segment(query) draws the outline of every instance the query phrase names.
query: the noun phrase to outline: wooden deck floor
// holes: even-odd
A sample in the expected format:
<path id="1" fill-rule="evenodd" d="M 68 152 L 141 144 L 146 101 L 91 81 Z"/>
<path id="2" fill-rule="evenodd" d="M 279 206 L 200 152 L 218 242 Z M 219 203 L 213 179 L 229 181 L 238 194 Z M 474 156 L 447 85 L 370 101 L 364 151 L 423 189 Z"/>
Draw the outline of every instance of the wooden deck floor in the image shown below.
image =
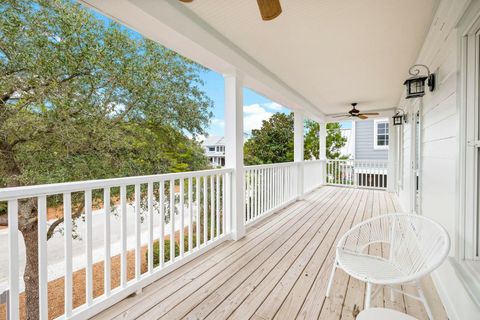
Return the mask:
<path id="1" fill-rule="evenodd" d="M 311 193 L 303 200 L 295 203 L 280 211 L 249 230 L 245 238 L 236 242 L 229 241 L 190 262 L 145 288 L 142 294 L 128 298 L 101 313 L 96 319 L 182 319 L 272 319 L 354 319 L 354 305 L 363 309 L 364 284 L 348 276 L 342 271 L 337 271 L 332 296 L 326 300 L 325 293 L 333 258 L 335 245 L 341 235 L 355 224 L 370 217 L 389 212 L 400 211 L 395 197 L 387 192 L 361 189 L 330 187 L 323 187 Z M 420 303 L 405 296 L 397 296 L 395 302 L 390 301 L 390 293 L 385 289 L 372 300 L 372 306 L 393 308 L 410 314 L 419 319 L 428 319 Z M 432 306 L 436 320 L 447 318 L 430 279 L 425 279 L 424 286 Z M 374 250 L 383 250 L 381 245 Z"/>

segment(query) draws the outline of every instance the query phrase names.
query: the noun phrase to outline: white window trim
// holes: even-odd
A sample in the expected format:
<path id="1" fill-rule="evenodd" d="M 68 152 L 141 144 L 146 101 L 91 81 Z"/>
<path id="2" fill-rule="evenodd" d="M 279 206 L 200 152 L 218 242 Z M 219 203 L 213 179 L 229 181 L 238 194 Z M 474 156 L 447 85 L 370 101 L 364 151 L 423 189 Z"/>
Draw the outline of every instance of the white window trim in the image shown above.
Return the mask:
<path id="1" fill-rule="evenodd" d="M 378 129 L 376 124 L 383 123 L 389 124 L 389 123 L 388 119 L 375 119 L 374 122 L 374 141 L 373 148 L 376 150 L 388 150 L 389 148 L 389 146 L 380 146 L 378 145 L 377 136 Z M 388 129 L 390 133 L 390 125 Z"/>

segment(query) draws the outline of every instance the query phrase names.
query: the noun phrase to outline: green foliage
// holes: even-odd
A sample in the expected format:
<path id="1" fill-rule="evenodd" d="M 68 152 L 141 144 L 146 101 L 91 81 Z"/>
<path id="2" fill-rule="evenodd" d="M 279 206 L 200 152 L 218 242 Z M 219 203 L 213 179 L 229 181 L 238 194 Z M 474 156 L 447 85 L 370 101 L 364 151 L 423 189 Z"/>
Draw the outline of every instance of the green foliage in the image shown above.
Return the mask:
<path id="1" fill-rule="evenodd" d="M 153 244 L 153 266 L 155 267 L 159 265 L 160 263 L 160 255 L 159 257 L 160 251 L 160 244 L 158 240 L 156 240 Z M 170 243 L 171 243 L 169 239 L 165 239 L 164 242 L 164 251 L 165 249 L 164 257 L 164 261 L 166 262 L 170 261 Z M 188 235 L 187 235 L 185 236 L 184 237 L 184 252 L 188 252 Z M 178 242 L 175 242 L 175 256 L 179 256 L 180 252 L 180 248 Z M 192 237 L 193 242 L 192 246 L 195 247 L 196 245 L 196 237 L 194 233 L 193 238 Z M 148 249 L 146 252 L 146 258 L 148 262 Z"/>
<path id="2" fill-rule="evenodd" d="M 252 136 L 249 140 L 245 142 L 244 149 L 245 164 L 250 165 L 276 163 L 293 161 L 294 125 L 293 113 L 287 115 L 282 113 L 275 113 L 269 120 L 263 121 L 261 129 L 252 130 Z M 341 135 L 341 128 L 339 123 L 327 123 L 326 151 L 328 159 L 334 159 L 345 158 L 345 156 L 340 154 L 340 149 L 346 144 L 346 138 Z M 305 123 L 304 150 L 304 157 L 306 160 L 318 158 L 319 150 L 319 124 L 314 121 L 308 120 Z"/>
<path id="3" fill-rule="evenodd" d="M 244 161 L 246 165 L 250 165 L 274 163 L 286 162 L 293 161 L 293 140 L 294 136 L 293 129 L 293 112 L 287 115 L 282 113 L 275 113 L 271 118 L 263 122 L 261 128 L 252 130 L 252 137 L 244 143 Z"/>
<path id="4" fill-rule="evenodd" d="M 347 142 L 347 138 L 343 137 L 341 133 L 341 127 L 339 123 L 328 123 L 326 126 L 327 133 L 326 140 L 326 155 L 327 159 L 338 159 L 347 158 L 349 155 L 342 155 L 340 150 L 345 144 Z M 305 127 L 305 140 L 304 155 L 305 159 L 314 159 L 318 158 L 319 150 L 319 125 L 317 122 L 310 120 L 306 120 Z"/>
<path id="5" fill-rule="evenodd" d="M 212 103 L 201 89 L 202 82 L 198 75 L 202 67 L 151 41 L 140 37 L 116 24 L 107 24 L 79 5 L 70 1 L 54 0 L 45 1 L 1 0 L 0 9 L 0 186 L 30 185 L 34 184 L 202 169 L 208 164 L 199 145 L 187 137 L 186 132 L 194 136 L 203 133 L 211 116 L 209 109 Z"/>

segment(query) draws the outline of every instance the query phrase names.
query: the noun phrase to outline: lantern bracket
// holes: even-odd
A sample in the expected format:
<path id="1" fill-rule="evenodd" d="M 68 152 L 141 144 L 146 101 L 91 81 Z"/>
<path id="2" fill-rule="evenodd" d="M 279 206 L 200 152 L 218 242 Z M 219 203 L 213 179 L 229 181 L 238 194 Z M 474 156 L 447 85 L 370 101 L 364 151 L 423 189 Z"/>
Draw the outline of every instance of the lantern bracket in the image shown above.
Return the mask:
<path id="1" fill-rule="evenodd" d="M 409 74 L 414 77 L 415 77 L 419 76 L 421 72 L 420 68 L 424 68 L 427 72 L 427 84 L 431 93 L 435 90 L 435 74 L 430 72 L 430 70 L 427 65 L 421 64 L 416 64 L 409 68 Z"/>

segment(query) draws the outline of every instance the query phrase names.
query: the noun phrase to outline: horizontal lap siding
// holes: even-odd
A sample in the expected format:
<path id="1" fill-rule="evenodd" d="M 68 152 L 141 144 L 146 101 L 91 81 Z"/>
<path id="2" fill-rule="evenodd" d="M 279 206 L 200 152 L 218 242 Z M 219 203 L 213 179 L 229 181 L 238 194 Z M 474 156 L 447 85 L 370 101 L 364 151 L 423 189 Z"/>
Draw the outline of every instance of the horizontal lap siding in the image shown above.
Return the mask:
<path id="1" fill-rule="evenodd" d="M 452 243 L 451 257 L 455 255 L 456 241 L 456 221 L 459 214 L 457 203 L 458 156 L 459 148 L 459 123 L 457 85 L 459 40 L 455 26 L 466 1 L 443 1 L 440 5 L 417 62 L 428 65 L 430 70 L 436 74 L 437 86 L 433 93 L 427 92 L 423 99 L 401 100 L 399 105 L 407 109 L 410 116 L 409 123 L 403 126 L 404 134 L 404 181 L 399 193 L 399 198 L 405 210 L 411 209 L 410 197 L 412 185 L 410 181 L 412 164 L 410 154 L 412 146 L 411 134 L 414 103 L 420 103 L 421 121 L 421 214 L 435 220 L 445 226 L 451 237 Z M 434 274 L 434 279 L 450 318 L 455 319 L 462 319 L 473 318 L 478 315 L 473 302 L 467 303 L 469 299 L 465 290 L 461 290 L 460 282 L 450 264 L 446 262 Z"/>
<path id="2" fill-rule="evenodd" d="M 374 120 L 367 120 L 365 121 L 357 121 L 355 124 L 355 159 L 360 160 L 388 160 L 388 150 L 374 150 Z"/>

